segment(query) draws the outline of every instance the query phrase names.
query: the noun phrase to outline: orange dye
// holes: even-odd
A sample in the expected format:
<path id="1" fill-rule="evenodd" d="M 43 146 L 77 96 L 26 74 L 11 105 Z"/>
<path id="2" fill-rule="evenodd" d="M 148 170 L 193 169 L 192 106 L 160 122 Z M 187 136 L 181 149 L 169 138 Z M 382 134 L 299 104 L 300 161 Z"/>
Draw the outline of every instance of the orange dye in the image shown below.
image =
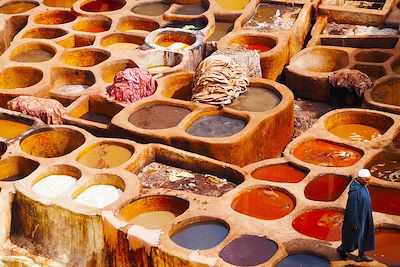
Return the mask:
<path id="1" fill-rule="evenodd" d="M 295 157 L 305 162 L 320 166 L 329 167 L 346 167 L 354 165 L 363 155 L 359 152 L 354 150 L 347 146 L 342 145 L 323 140 L 312 140 L 304 142 L 294 149 L 293 153 Z"/>
<path id="2" fill-rule="evenodd" d="M 247 49 L 253 50 L 257 50 L 261 52 L 265 52 L 270 50 L 271 48 L 269 46 L 262 44 L 258 44 L 250 43 L 245 45 Z"/>
<path id="3" fill-rule="evenodd" d="M 376 186 L 369 186 L 369 190 L 372 204 L 372 209 L 375 211 L 395 215 L 400 215 L 400 189 L 389 188 Z"/>
<path id="4" fill-rule="evenodd" d="M 90 32 L 94 33 L 103 32 L 107 30 L 105 27 L 96 25 L 91 25 L 93 26 L 87 26 L 80 30 L 86 32 Z"/>
<path id="5" fill-rule="evenodd" d="M 299 182 L 304 179 L 307 174 L 306 172 L 299 169 L 289 164 L 285 163 L 286 164 L 280 164 L 265 166 L 255 170 L 252 174 L 253 178 L 260 180 L 264 180 L 276 182 L 280 182 L 295 183 Z"/>
<path id="6" fill-rule="evenodd" d="M 14 138 L 21 134 L 30 128 L 30 125 L 10 120 L 0 119 L 0 137 L 5 138 Z"/>
<path id="7" fill-rule="evenodd" d="M 381 136 L 385 131 L 382 129 L 377 128 L 361 124 L 346 124 L 342 125 L 339 125 L 329 130 L 330 132 L 339 137 L 352 141 L 361 141 L 368 140 L 372 141 Z"/>
<path id="8" fill-rule="evenodd" d="M 304 212 L 297 217 L 296 217 L 292 224 L 295 230 L 302 234 L 322 240 L 333 241 L 337 241 L 341 240 L 341 232 L 344 215 L 344 213 L 339 211 L 328 209 L 317 209 Z"/>
<path id="9" fill-rule="evenodd" d="M 248 190 L 243 193 L 233 201 L 231 207 L 236 211 L 243 214 L 253 217 L 265 220 L 272 220 L 281 218 L 285 216 L 291 212 L 294 208 L 295 204 L 292 198 L 287 194 L 279 190 L 267 187 L 262 187 Z"/>
<path id="10" fill-rule="evenodd" d="M 14 2 L 16 3 L 12 3 L 6 4 L 0 7 L 0 13 L 7 14 L 16 14 L 25 12 L 38 6 L 36 3 L 24 2 Z"/>
<path id="11" fill-rule="evenodd" d="M 124 3 L 118 1 L 106 0 L 96 0 L 87 3 L 81 6 L 81 9 L 88 12 L 104 12 L 117 10 L 123 7 L 124 5 Z"/>
<path id="12" fill-rule="evenodd" d="M 375 236 L 375 247 L 376 249 L 372 251 L 366 252 L 367 255 L 371 256 L 378 261 L 386 264 L 390 266 L 400 266 L 400 231 L 393 229 L 377 229 Z"/>
<path id="13" fill-rule="evenodd" d="M 333 201 L 337 199 L 342 193 L 349 183 L 350 179 L 339 175 L 330 174 L 326 175 L 323 175 L 316 178 L 307 185 L 305 189 L 305 196 L 309 199 L 319 201 Z"/>

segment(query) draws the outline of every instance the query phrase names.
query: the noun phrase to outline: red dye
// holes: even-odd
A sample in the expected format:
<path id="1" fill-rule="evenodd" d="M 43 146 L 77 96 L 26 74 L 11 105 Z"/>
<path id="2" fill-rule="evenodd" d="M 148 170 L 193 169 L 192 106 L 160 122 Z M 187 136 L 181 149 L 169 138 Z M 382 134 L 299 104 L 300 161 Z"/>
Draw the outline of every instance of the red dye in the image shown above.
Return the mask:
<path id="1" fill-rule="evenodd" d="M 265 52 L 270 50 L 271 48 L 269 46 L 262 44 L 248 43 L 250 44 L 246 44 L 247 49 L 253 50 L 257 50 L 261 52 Z"/>
<path id="2" fill-rule="evenodd" d="M 390 266 L 400 266 L 400 231 L 393 229 L 377 229 L 375 237 L 375 247 L 376 249 L 372 251 L 366 252 L 367 255 L 371 256 L 378 261 L 386 264 Z"/>
<path id="3" fill-rule="evenodd" d="M 272 181 L 275 182 L 280 182 L 295 183 L 299 182 L 304 179 L 307 174 L 306 172 L 299 169 L 295 167 L 290 164 L 280 164 L 265 166 L 258 169 L 253 172 L 252 175 L 255 179 Z"/>
<path id="4" fill-rule="evenodd" d="M 296 217 L 292 224 L 295 230 L 305 235 L 316 238 L 322 240 L 333 241 L 337 241 L 341 240 L 341 232 L 344 215 L 344 213 L 339 211 L 328 209 L 317 209 L 304 212 L 297 217 Z"/>
<path id="5" fill-rule="evenodd" d="M 395 215 L 400 215 L 400 190 L 398 189 L 388 188 L 376 186 L 369 186 L 369 190 L 372 204 L 372 209 L 375 211 Z"/>
<path id="6" fill-rule="evenodd" d="M 123 7 L 124 5 L 124 3 L 116 1 L 108 0 L 96 0 L 87 3 L 81 6 L 81 9 L 88 12 L 104 12 L 117 10 Z"/>
<path id="7" fill-rule="evenodd" d="M 330 174 L 326 175 L 323 175 L 316 178 L 307 185 L 305 189 L 305 196 L 309 199 L 319 201 L 333 201 L 337 199 L 342 193 L 349 183 L 350 179 L 339 175 Z"/>
<path id="8" fill-rule="evenodd" d="M 285 216 L 291 212 L 294 208 L 295 204 L 292 198 L 287 194 L 279 190 L 268 187 L 262 187 L 248 190 L 235 199 L 232 203 L 231 207 L 236 211 L 249 216 L 265 220 L 271 220 L 280 218 Z"/>
<path id="9" fill-rule="evenodd" d="M 346 167 L 354 165 L 362 156 L 362 153 L 358 152 L 358 151 L 347 146 L 323 140 L 312 140 L 304 142 L 295 148 L 293 152 L 294 156 L 302 161 L 320 166 L 329 167 Z"/>

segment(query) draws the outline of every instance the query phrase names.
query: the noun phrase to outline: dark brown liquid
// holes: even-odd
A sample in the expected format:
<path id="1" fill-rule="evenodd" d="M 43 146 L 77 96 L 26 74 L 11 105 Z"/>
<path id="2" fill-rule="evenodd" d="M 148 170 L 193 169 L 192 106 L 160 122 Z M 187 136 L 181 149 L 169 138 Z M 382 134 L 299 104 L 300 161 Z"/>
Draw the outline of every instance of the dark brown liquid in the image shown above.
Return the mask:
<path id="1" fill-rule="evenodd" d="M 132 11 L 137 14 L 143 15 L 154 16 L 159 16 L 169 9 L 170 5 L 162 3 L 152 3 L 148 4 L 143 4 L 136 7 L 134 7 Z"/>
<path id="2" fill-rule="evenodd" d="M 376 157 L 368 164 L 368 168 L 373 176 L 380 179 L 393 182 L 400 182 L 400 153 L 382 153 Z"/>
<path id="3" fill-rule="evenodd" d="M 88 111 L 79 118 L 87 120 L 104 124 L 108 124 L 110 123 L 112 118 L 111 118 L 104 114 L 95 112 Z"/>
<path id="4" fill-rule="evenodd" d="M 316 178 L 308 184 L 305 190 L 305 196 L 309 199 L 319 201 L 333 201 L 337 199 L 342 193 L 347 186 L 350 180 L 349 178 L 339 175 L 329 174 L 327 175 L 323 175 Z"/>
<path id="5" fill-rule="evenodd" d="M 233 135 L 239 132 L 246 126 L 246 122 L 242 120 L 226 116 L 220 115 L 213 115 L 211 116 L 205 116 L 200 118 L 195 121 L 187 128 L 186 132 L 190 134 L 195 136 L 206 137 L 225 137 Z"/>
<path id="6" fill-rule="evenodd" d="M 175 14 L 186 15 L 198 15 L 203 13 L 208 10 L 207 9 L 206 7 L 199 5 L 185 5 L 181 7 L 180 7 L 174 12 Z"/>
<path id="7" fill-rule="evenodd" d="M 273 108 L 279 104 L 280 100 L 279 96 L 270 90 L 266 89 L 267 88 L 248 87 L 248 90 L 233 101 L 234 102 L 227 107 L 242 111 L 261 112 L 269 110 Z"/>
<path id="8" fill-rule="evenodd" d="M 133 113 L 129 118 L 129 122 L 137 127 L 145 129 L 161 129 L 170 128 L 175 126 L 179 124 L 182 119 L 188 115 L 191 111 L 185 108 L 175 106 L 163 105 L 153 105 L 151 106 L 145 107 Z"/>

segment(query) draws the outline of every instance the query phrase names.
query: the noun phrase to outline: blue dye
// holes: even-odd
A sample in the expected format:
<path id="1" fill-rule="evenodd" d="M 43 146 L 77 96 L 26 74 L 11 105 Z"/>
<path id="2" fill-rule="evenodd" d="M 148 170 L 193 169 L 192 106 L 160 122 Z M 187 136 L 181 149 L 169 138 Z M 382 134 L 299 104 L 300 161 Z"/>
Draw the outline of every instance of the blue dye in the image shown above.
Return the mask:
<path id="1" fill-rule="evenodd" d="M 294 255 L 290 255 L 285 258 L 276 265 L 276 267 L 329 267 L 329 261 L 326 260 L 322 258 L 316 256 L 305 254 L 296 254 Z"/>
<path id="2" fill-rule="evenodd" d="M 200 250 L 208 249 L 214 247 L 220 243 L 221 241 L 225 239 L 229 232 L 229 229 L 224 225 L 220 223 L 210 222 L 195 223 L 188 226 L 173 235 L 171 240 L 180 246 L 190 249 L 195 250 L 199 249 Z"/>

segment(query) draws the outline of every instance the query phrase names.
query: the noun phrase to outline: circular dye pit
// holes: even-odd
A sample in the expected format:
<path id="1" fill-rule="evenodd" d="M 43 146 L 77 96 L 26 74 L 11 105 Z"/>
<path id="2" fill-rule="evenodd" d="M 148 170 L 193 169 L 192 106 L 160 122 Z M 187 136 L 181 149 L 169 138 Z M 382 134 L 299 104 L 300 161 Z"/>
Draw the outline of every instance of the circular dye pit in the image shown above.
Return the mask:
<path id="1" fill-rule="evenodd" d="M 79 147 L 85 142 L 85 138 L 82 133 L 69 129 L 59 129 L 46 129 L 37 131 L 27 137 L 28 138 L 23 139 L 20 145 L 22 151 L 34 156 L 46 158 L 50 158 L 63 156 L 70 153 Z"/>
<path id="2" fill-rule="evenodd" d="M 395 72 L 395 73 L 400 75 L 400 59 L 398 59 L 392 66 L 393 72 Z"/>
<path id="3" fill-rule="evenodd" d="M 264 180 L 276 182 L 295 183 L 299 182 L 304 179 L 308 172 L 306 172 L 288 163 L 284 163 L 282 164 L 278 164 L 265 166 L 257 169 L 250 174 L 256 179 L 260 180 Z"/>
<path id="4" fill-rule="evenodd" d="M 237 197 L 233 201 L 231 205 L 232 209 L 240 213 L 253 217 L 265 220 L 272 220 L 281 218 L 287 215 L 293 210 L 295 206 L 295 202 L 292 196 L 280 189 L 269 187 L 261 187 L 259 188 L 249 189 L 243 192 Z"/>
<path id="5" fill-rule="evenodd" d="M 34 28 L 29 30 L 23 35 L 22 39 L 23 38 L 28 38 L 47 39 L 51 39 L 58 38 L 67 34 L 69 33 L 65 30 L 56 28 Z"/>
<path id="6" fill-rule="evenodd" d="M 371 199 L 372 205 L 372 209 L 375 211 L 395 215 L 400 215 L 400 190 L 398 189 L 382 187 L 369 185 L 369 191 Z"/>
<path id="7" fill-rule="evenodd" d="M 200 5 L 183 5 L 175 10 L 173 13 L 181 15 L 199 15 L 205 12 L 208 8 L 204 6 Z"/>
<path id="8" fill-rule="evenodd" d="M 79 49 L 81 50 L 76 50 L 65 52 L 62 57 L 62 61 L 66 64 L 73 66 L 86 67 L 90 67 L 101 63 L 109 58 L 111 54 L 108 52 L 101 50 L 83 49 Z"/>
<path id="9" fill-rule="evenodd" d="M 344 176 L 332 174 L 328 174 L 326 175 L 322 175 L 318 177 L 313 180 L 306 186 L 305 190 L 305 194 L 306 198 L 317 201 L 333 201 L 337 199 L 343 192 L 349 183 L 351 179 Z"/>
<path id="10" fill-rule="evenodd" d="M 293 255 L 290 255 L 285 258 L 276 265 L 276 267 L 329 267 L 330 265 L 329 261 L 319 257 L 307 254 L 297 254 Z"/>
<path id="11" fill-rule="evenodd" d="M 42 196 L 51 198 L 54 197 L 61 195 L 67 191 L 76 183 L 77 179 L 74 177 L 67 175 L 51 175 L 44 178 L 37 182 L 32 186 L 32 190 L 37 194 Z"/>
<path id="12" fill-rule="evenodd" d="M 0 161 L 0 181 L 4 182 L 5 181 L 13 182 L 22 179 L 26 177 L 36 170 L 40 165 L 38 162 L 25 158 L 17 156 L 12 156 L 14 157 L 9 157 Z"/>
<path id="13" fill-rule="evenodd" d="M 336 210 L 328 209 L 318 209 L 305 212 L 296 217 L 292 224 L 294 229 L 302 234 L 322 240 L 333 241 L 337 241 L 341 240 L 341 232 L 344 215 L 344 213 Z"/>
<path id="14" fill-rule="evenodd" d="M 248 87 L 246 92 L 242 94 L 237 98 L 227 107 L 237 110 L 244 111 L 257 112 L 261 112 L 266 111 L 272 109 L 280 103 L 280 98 L 277 94 L 270 90 L 266 88 Z"/>
<path id="15" fill-rule="evenodd" d="M 85 21 L 81 21 L 73 25 L 72 28 L 77 31 L 85 32 L 94 33 L 104 32 L 109 30 L 111 26 L 111 24 L 109 21 L 105 20 L 83 20 Z"/>
<path id="16" fill-rule="evenodd" d="M 222 249 L 219 255 L 224 261 L 233 265 L 240 266 L 253 266 L 261 264 L 269 260 L 276 252 L 278 248 L 277 244 L 273 241 L 264 237 L 255 236 L 251 235 L 245 235 L 235 239 Z"/>
<path id="17" fill-rule="evenodd" d="M 140 225 L 144 227 L 151 228 L 158 228 L 169 224 L 174 221 L 175 218 L 183 213 L 187 210 L 189 206 L 189 201 L 175 197 L 169 196 L 149 196 L 137 200 L 127 205 L 120 210 L 120 214 L 123 219 L 131 224 Z"/>
<path id="18" fill-rule="evenodd" d="M 163 32 L 159 34 L 153 39 L 154 43 L 160 46 L 165 47 L 172 50 L 183 50 L 187 48 L 196 42 L 196 38 L 194 35 L 188 34 L 185 32 L 178 33 L 174 32 Z"/>
<path id="19" fill-rule="evenodd" d="M 305 162 L 320 166 L 327 167 L 346 167 L 354 165 L 362 156 L 363 154 L 357 150 L 347 146 L 325 140 L 318 139 L 307 141 L 302 143 L 294 149 L 293 154 L 295 157 Z"/>
<path id="20" fill-rule="evenodd" d="M 16 14 L 25 12 L 34 8 L 38 6 L 39 5 L 35 2 L 11 2 L 13 3 L 8 3 L 0 7 L 0 13 L 5 14 Z"/>
<path id="21" fill-rule="evenodd" d="M 44 2 L 43 2 L 46 6 L 55 7 L 68 8 L 72 8 L 73 4 L 79 0 L 44 0 Z"/>
<path id="22" fill-rule="evenodd" d="M 374 87 L 372 91 L 371 96 L 373 100 L 378 102 L 391 105 L 400 106 L 400 79 L 398 78 L 394 78 L 380 83 Z"/>
<path id="23" fill-rule="evenodd" d="M 125 5 L 125 1 L 105 0 L 95 0 L 93 1 L 87 2 L 80 7 L 82 11 L 91 12 L 103 12 L 114 11 L 120 9 Z"/>
<path id="24" fill-rule="evenodd" d="M 339 125 L 329 130 L 331 133 L 341 138 L 343 138 L 352 141 L 364 141 L 366 140 L 373 141 L 381 136 L 385 131 L 386 130 L 362 124 L 342 124 L 344 125 Z"/>
<path id="25" fill-rule="evenodd" d="M 49 46 L 41 44 L 29 44 L 18 47 L 16 50 L 14 50 L 10 57 L 11 61 L 22 62 L 41 62 L 50 60 L 55 54 L 55 50 Z"/>
<path id="26" fill-rule="evenodd" d="M 11 120 L 4 119 L 0 119 L 0 137 L 5 138 L 14 138 L 18 136 L 29 129 L 32 126 L 27 124 Z"/>
<path id="27" fill-rule="evenodd" d="M 216 246 L 225 239 L 229 232 L 229 227 L 225 224 L 221 222 L 215 221 L 209 221 L 205 222 L 198 222 L 192 223 L 179 230 L 172 235 L 171 238 L 173 242 L 182 247 L 193 250 L 203 250 L 212 248 Z"/>
<path id="28" fill-rule="evenodd" d="M 379 179 L 394 182 L 400 182 L 400 153 L 381 153 L 376 156 L 367 165 L 367 167 L 370 171 L 373 176 Z"/>
<path id="29" fill-rule="evenodd" d="M 224 137 L 231 136 L 241 131 L 246 126 L 246 122 L 240 119 L 222 115 L 212 115 L 210 116 L 204 116 L 194 121 L 186 130 L 188 134 L 201 137 Z"/>
<path id="30" fill-rule="evenodd" d="M 355 60 L 362 62 L 382 63 L 383 62 L 387 61 L 392 55 L 393 54 L 382 52 L 383 51 L 371 50 L 372 51 L 368 50 L 357 53 L 355 56 Z"/>
<path id="31" fill-rule="evenodd" d="M 50 11 L 39 14 L 35 16 L 34 21 L 37 24 L 53 25 L 62 24 L 68 23 L 73 21 L 77 18 L 76 17 L 72 12 L 57 10 L 59 11 Z"/>
<path id="32" fill-rule="evenodd" d="M 180 123 L 191 111 L 191 110 L 182 107 L 166 105 L 152 105 L 143 108 L 133 113 L 129 118 L 129 122 L 139 128 L 146 129 L 162 129 L 174 127 Z"/>
<path id="33" fill-rule="evenodd" d="M 335 71 L 344 67 L 349 63 L 349 58 L 347 52 L 341 50 L 324 48 L 320 48 L 316 47 L 308 50 L 304 50 L 305 52 L 299 55 L 290 63 L 301 69 L 313 72 L 330 72 Z"/>
<path id="34" fill-rule="evenodd" d="M 375 247 L 376 249 L 372 251 L 366 252 L 367 255 L 372 257 L 379 262 L 384 263 L 390 266 L 400 266 L 400 231 L 393 229 L 377 229 L 375 233 Z"/>
<path id="35" fill-rule="evenodd" d="M 164 3 L 158 2 L 156 3 L 152 3 L 139 5 L 133 8 L 132 11 L 133 12 L 137 14 L 151 16 L 159 16 L 163 14 L 169 9 L 170 5 Z"/>
<path id="36" fill-rule="evenodd" d="M 89 187 L 80 193 L 74 200 L 79 203 L 88 206 L 98 208 L 102 208 L 118 200 L 121 195 L 124 194 L 122 190 L 114 186 L 110 185 L 94 185 Z"/>
<path id="37" fill-rule="evenodd" d="M 233 1 L 229 0 L 216 0 L 216 1 L 223 10 L 233 10 L 231 11 L 237 10 L 241 10 L 246 6 L 249 1 L 250 0 L 237 0 Z"/>
<path id="38" fill-rule="evenodd" d="M 38 83 L 42 80 L 43 76 L 43 72 L 39 69 L 27 67 L 11 67 L 13 68 L 8 68 L 0 72 L 0 89 L 10 90 L 20 88 L 24 88 L 32 86 Z"/>
<path id="39" fill-rule="evenodd" d="M 78 162 L 86 166 L 99 169 L 114 168 L 119 166 L 129 160 L 133 153 L 133 148 L 128 148 L 122 145 L 115 144 L 111 143 L 99 143 L 90 147 L 83 152 L 77 159 Z"/>
<path id="40" fill-rule="evenodd" d="M 195 30 L 197 31 L 203 29 L 207 26 L 208 22 L 208 21 L 202 18 L 198 18 L 200 19 L 194 19 L 190 20 L 190 22 L 185 21 L 181 21 L 175 20 L 170 22 L 163 27 L 179 28 L 184 29 L 188 28 L 189 26 L 188 30 Z"/>
<path id="41" fill-rule="evenodd" d="M 250 50 L 256 50 L 259 52 L 265 52 L 270 50 L 276 46 L 277 42 L 276 40 L 272 38 L 266 37 L 247 35 L 237 37 L 229 42 L 229 45 L 234 46 L 238 46 L 243 47 Z"/>

